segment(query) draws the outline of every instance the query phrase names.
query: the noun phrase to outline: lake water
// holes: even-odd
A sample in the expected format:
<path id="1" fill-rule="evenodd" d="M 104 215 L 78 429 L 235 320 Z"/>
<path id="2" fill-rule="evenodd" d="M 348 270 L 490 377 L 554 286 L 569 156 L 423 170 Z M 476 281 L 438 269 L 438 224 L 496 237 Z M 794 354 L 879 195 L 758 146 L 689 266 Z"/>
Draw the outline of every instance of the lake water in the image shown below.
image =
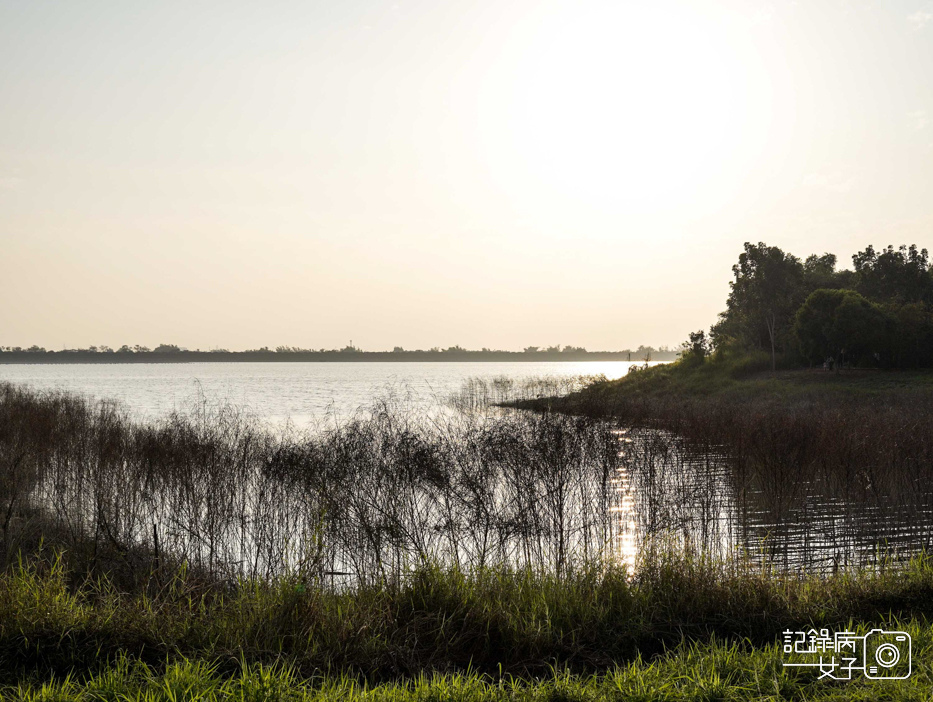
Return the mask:
<path id="1" fill-rule="evenodd" d="M 886 474 L 876 473 L 871 484 L 839 474 L 831 468 L 816 466 L 790 470 L 775 480 L 773 464 L 764 465 L 730 456 L 727 448 L 689 446 L 682 438 L 662 430 L 622 429 L 622 459 L 617 470 L 615 508 L 621 559 L 632 564 L 648 540 L 657 538 L 691 546 L 695 551 L 724 556 L 742 554 L 782 569 L 824 573 L 854 566 L 872 565 L 887 559 L 897 560 L 933 550 L 933 487 L 924 469 Z M 868 460 L 859 466 L 872 471 Z"/>
<path id="2" fill-rule="evenodd" d="M 677 437 L 655 429 L 619 428 L 620 449 L 609 485 L 599 489 L 600 462 L 583 450 L 576 495 L 600 505 L 586 524 L 599 526 L 596 541 L 611 533 L 619 557 L 632 565 L 647 541 L 660 537 L 722 555 L 744 552 L 788 568 L 821 571 L 871 562 L 883 554 L 909 555 L 933 547 L 933 496 L 928 479 L 904 488 L 902 475 L 881 476 L 869 486 L 827 473 L 801 474 L 776 482 L 767 470 L 739 466 L 724 449 L 691 450 Z M 236 405 L 274 427 L 289 419 L 297 429 L 329 419 L 345 420 L 381 399 L 395 396 L 407 409 L 429 414 L 447 406 L 469 379 L 481 379 L 480 388 L 497 388 L 498 398 L 511 394 L 550 394 L 568 387 L 568 378 L 602 374 L 611 379 L 623 376 L 633 364 L 624 362 L 559 363 L 256 363 L 0 365 L 0 379 L 42 390 L 63 390 L 92 398 L 120 400 L 137 419 L 156 419 L 177 410 L 183 412 L 201 402 Z M 514 450 L 520 453 L 507 467 L 520 473 L 529 465 L 544 465 L 554 446 L 536 443 L 516 429 Z M 514 502 L 531 496 L 528 486 L 487 511 L 496 517 L 490 529 L 506 528 L 501 542 L 508 545 L 516 532 L 509 512 Z M 503 459 L 499 454 L 477 455 L 470 459 L 480 473 Z M 508 384 L 502 378 L 522 379 L 550 377 L 550 385 Z M 474 525 L 454 539 L 459 548 L 476 529 L 474 517 L 466 515 L 463 521 Z M 543 513 L 551 492 L 549 485 L 538 485 Z M 286 503 L 285 496 L 271 498 L 270 510 Z M 169 508 L 163 521 L 170 522 L 180 512 Z M 481 497 L 463 497 L 466 510 Z M 267 520 L 257 519 L 257 528 L 266 529 Z M 486 441 L 498 441 L 496 433 L 489 433 Z M 143 535 L 151 525 L 141 525 Z"/>
<path id="3" fill-rule="evenodd" d="M 61 390 L 96 399 L 112 399 L 124 403 L 139 419 L 154 419 L 176 411 L 184 411 L 203 398 L 210 403 L 229 403 L 248 410 L 258 418 L 275 425 L 289 419 L 298 427 L 329 416 L 346 417 L 388 395 L 402 396 L 414 406 L 426 409 L 441 404 L 469 378 L 491 379 L 505 377 L 519 380 L 540 377 L 559 379 L 602 374 L 611 380 L 625 375 L 634 362 L 371 362 L 325 363 L 273 362 L 265 363 L 117 364 L 70 364 L 0 365 L 0 379 L 42 390 Z"/>

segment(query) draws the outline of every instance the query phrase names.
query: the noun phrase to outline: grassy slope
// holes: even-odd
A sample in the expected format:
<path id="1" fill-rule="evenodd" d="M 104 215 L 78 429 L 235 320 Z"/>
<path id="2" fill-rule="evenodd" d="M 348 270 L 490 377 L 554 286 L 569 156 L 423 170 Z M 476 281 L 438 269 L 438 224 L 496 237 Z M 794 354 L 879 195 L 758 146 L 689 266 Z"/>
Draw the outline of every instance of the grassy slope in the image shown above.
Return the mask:
<path id="1" fill-rule="evenodd" d="M 594 385 L 578 393 L 559 398 L 548 398 L 514 403 L 515 407 L 586 414 L 604 414 L 625 409 L 637 404 L 655 404 L 673 401 L 736 403 L 766 403 L 776 408 L 784 404 L 796 405 L 800 403 L 835 404 L 846 402 L 909 401 L 913 398 L 933 399 L 933 370 L 906 371 L 846 370 L 836 373 L 818 369 L 780 370 L 773 372 L 760 369 L 760 363 L 743 360 L 709 361 L 701 365 L 687 365 L 680 362 L 656 366 L 630 374 L 622 378 Z"/>
<path id="2" fill-rule="evenodd" d="M 61 679 L 45 682 L 28 682 L 0 691 L 5 698 L 28 701 L 143 700 L 174 702 L 181 700 L 348 700 L 352 701 L 523 700 L 530 702 L 567 702 L 574 700 L 667 700 L 709 702 L 716 700 L 813 700 L 821 702 L 848 700 L 928 700 L 933 684 L 930 671 L 933 660 L 933 630 L 928 625 L 904 622 L 891 624 L 910 633 L 913 639 L 914 672 L 908 680 L 871 681 L 860 678 L 848 683 L 819 680 L 812 669 L 784 669 L 781 664 L 790 661 L 776 644 L 758 650 L 734 643 L 684 644 L 667 656 L 651 662 L 638 660 L 602 674 L 582 677 L 555 671 L 534 680 L 482 676 L 475 673 L 419 676 L 402 682 L 368 685 L 340 676 L 307 681 L 286 666 L 243 665 L 234 675 L 219 675 L 216 667 L 202 661 L 181 661 L 159 671 L 123 658 L 90 680 Z"/>
<path id="3" fill-rule="evenodd" d="M 343 694 L 406 699 L 456 698 L 497 699 L 512 693 L 527 699 L 625 699 L 623 691 L 662 692 L 672 699 L 756 699 L 758 694 L 817 697 L 839 689 L 806 671 L 783 672 L 777 642 L 784 628 L 908 628 L 914 636 L 918 672 L 910 683 L 857 683 L 849 687 L 871 700 L 878 689 L 896 689 L 901 699 L 918 699 L 917 690 L 930 690 L 933 597 L 933 560 L 917 559 L 903 569 L 842 574 L 824 579 L 800 579 L 746 570 L 724 571 L 721 566 L 660 555 L 631 579 L 621 572 L 581 573 L 562 579 L 501 571 L 469 575 L 427 568 L 401 588 L 378 587 L 344 593 L 294 582 L 274 586 L 245 584 L 227 594 L 199 593 L 180 580 L 150 596 L 125 596 L 96 584 L 70 585 L 64 572 L 46 565 L 14 569 L 0 578 L 0 681 L 12 698 L 49 693 L 48 699 L 116 699 L 115 692 L 168 700 L 168 690 L 186 687 L 199 693 L 182 699 L 280 699 L 274 694 L 311 695 L 306 680 L 316 680 L 316 695 L 337 700 Z M 514 676 L 522 681 L 505 687 L 491 681 Z M 554 671 L 574 671 L 575 676 L 554 678 Z M 369 693 L 358 686 L 368 679 Z"/>

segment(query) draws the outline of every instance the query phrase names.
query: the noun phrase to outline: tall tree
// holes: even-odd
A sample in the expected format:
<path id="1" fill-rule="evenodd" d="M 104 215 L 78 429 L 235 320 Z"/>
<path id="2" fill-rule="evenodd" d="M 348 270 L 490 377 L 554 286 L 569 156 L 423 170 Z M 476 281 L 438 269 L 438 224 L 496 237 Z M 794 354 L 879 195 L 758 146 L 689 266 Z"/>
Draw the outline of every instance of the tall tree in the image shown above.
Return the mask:
<path id="1" fill-rule="evenodd" d="M 725 337 L 732 337 L 744 345 L 766 349 L 770 348 L 772 370 L 776 369 L 776 354 L 791 337 L 794 313 L 805 295 L 804 266 L 797 257 L 761 242 L 754 244 L 746 242 L 743 251 L 733 269 L 734 279 L 730 284 L 730 292 L 727 302 L 727 310 L 720 315 L 720 321 L 712 330 L 717 345 Z M 831 263 L 827 260 L 822 263 L 824 269 Z"/>

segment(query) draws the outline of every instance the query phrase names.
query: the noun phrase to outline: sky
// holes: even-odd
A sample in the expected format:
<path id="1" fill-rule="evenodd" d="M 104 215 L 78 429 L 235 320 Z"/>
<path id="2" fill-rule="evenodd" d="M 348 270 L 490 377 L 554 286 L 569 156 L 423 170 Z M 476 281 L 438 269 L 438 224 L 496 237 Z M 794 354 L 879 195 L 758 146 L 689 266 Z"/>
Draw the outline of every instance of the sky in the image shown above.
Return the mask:
<path id="1" fill-rule="evenodd" d="M 63 347 L 175 344 L 189 348 L 342 347 L 350 343 L 367 350 L 460 346 L 511 349 L 560 343 L 607 351 L 644 345 L 678 345 L 690 331 L 710 326 L 724 307 L 732 267 L 745 241 L 764 241 L 799 255 L 835 252 L 844 268 L 864 246 L 911 243 L 933 248 L 933 0 L 759 2 L 755 0 L 469 0 L 215 1 L 0 0 L 0 345 Z"/>

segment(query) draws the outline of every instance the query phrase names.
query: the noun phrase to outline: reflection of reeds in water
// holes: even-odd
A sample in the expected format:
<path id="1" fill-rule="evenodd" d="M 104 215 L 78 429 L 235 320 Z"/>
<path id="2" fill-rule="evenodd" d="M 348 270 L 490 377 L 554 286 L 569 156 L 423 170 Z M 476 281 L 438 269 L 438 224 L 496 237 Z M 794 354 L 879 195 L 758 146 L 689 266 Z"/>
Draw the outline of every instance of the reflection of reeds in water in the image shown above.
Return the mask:
<path id="1" fill-rule="evenodd" d="M 721 454 L 697 455 L 689 451 L 678 437 L 660 430 L 634 428 L 618 430 L 620 444 L 619 463 L 614 480 L 616 495 L 614 510 L 616 514 L 620 557 L 633 570 L 646 554 L 655 551 L 660 545 L 703 558 L 730 559 L 734 554 L 735 540 L 732 528 L 733 504 L 728 482 L 724 479 L 730 468 Z"/>
<path id="2" fill-rule="evenodd" d="M 517 386 L 502 382 L 497 389 L 476 382 L 461 393 L 466 411 L 422 414 L 390 401 L 314 434 L 270 433 L 235 408 L 200 405 L 194 412 L 143 425 L 130 421 L 120 407 L 59 394 L 38 394 L 0 384 L 0 532 L 5 563 L 41 539 L 66 547 L 74 568 L 93 569 L 106 560 L 125 577 L 137 580 L 171 562 L 185 561 L 193 568 L 224 577 L 272 577 L 295 570 L 320 581 L 396 581 L 424 562 L 474 569 L 500 565 L 560 574 L 587 562 L 620 560 L 632 570 L 659 542 L 702 557 L 731 557 L 739 550 L 784 568 L 827 570 L 870 562 L 896 548 L 907 554 L 929 547 L 933 526 L 931 511 L 931 434 L 918 436 L 858 414 L 876 433 L 865 441 L 813 414 L 788 419 L 709 412 L 687 415 L 675 431 L 639 427 L 620 433 L 612 423 L 552 414 L 472 411 L 483 401 L 515 396 Z"/>
<path id="3" fill-rule="evenodd" d="M 460 411 L 467 412 L 487 410 L 495 405 L 514 401 L 563 396 L 580 390 L 594 383 L 607 380 L 601 375 L 553 376 L 540 376 L 517 378 L 501 375 L 490 378 L 474 377 L 465 380 L 457 392 L 450 395 L 447 399 L 447 404 Z"/>
<path id="4" fill-rule="evenodd" d="M 686 547 L 726 554 L 740 552 L 779 568 L 823 572 L 878 563 L 929 550 L 933 536 L 933 403 L 928 395 L 905 392 L 885 398 L 857 397 L 844 406 L 829 395 L 785 403 L 762 400 L 637 398 L 611 407 L 622 422 L 642 427 L 628 433 L 634 444 L 627 448 L 625 463 L 636 503 L 639 551 L 645 550 L 645 542 L 667 532 Z M 585 407 L 596 415 L 604 411 L 598 407 Z"/>
<path id="5" fill-rule="evenodd" d="M 416 414 L 388 402 L 376 404 L 371 411 L 312 435 L 271 434 L 233 408 L 203 406 L 191 415 L 174 415 L 157 424 L 141 425 L 130 421 L 119 407 L 59 394 L 34 394 L 6 385 L 0 393 L 0 459 L 4 462 L 2 502 L 4 559 L 12 559 L 19 548 L 43 536 L 61 543 L 80 567 L 91 567 L 106 554 L 127 577 L 141 577 L 163 559 L 183 560 L 192 567 L 221 576 L 272 577 L 296 570 L 316 578 L 350 577 L 362 581 L 398 579 L 416 565 L 431 562 L 471 569 L 502 565 L 561 573 L 581 562 L 605 559 L 611 541 L 608 476 L 615 466 L 615 442 L 608 423 L 550 415 Z"/>

